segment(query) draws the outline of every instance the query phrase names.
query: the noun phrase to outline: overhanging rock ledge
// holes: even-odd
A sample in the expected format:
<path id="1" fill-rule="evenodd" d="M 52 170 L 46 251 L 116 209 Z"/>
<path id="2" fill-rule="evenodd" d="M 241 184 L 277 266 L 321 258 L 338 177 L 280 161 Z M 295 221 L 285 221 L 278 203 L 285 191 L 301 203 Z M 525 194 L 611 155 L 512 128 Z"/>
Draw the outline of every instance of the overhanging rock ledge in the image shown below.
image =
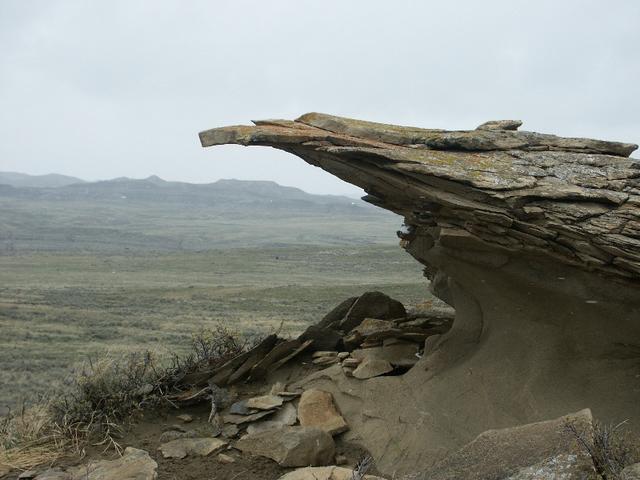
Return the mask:
<path id="1" fill-rule="evenodd" d="M 257 120 L 253 126 L 231 126 L 200 132 L 202 146 L 229 144 L 272 146 L 293 154 L 367 191 L 364 200 L 404 216 L 405 227 L 398 232 L 402 246 L 422 264 L 435 294 L 456 308 L 454 328 L 427 349 L 419 364 L 402 377 L 373 378 L 360 387 L 336 376 L 330 383 L 326 374 L 309 381 L 333 392 L 343 412 L 354 411 L 353 429 L 347 434 L 366 445 L 387 471 L 401 462 L 407 469 L 424 468 L 486 430 L 551 419 L 589 407 L 597 418 L 606 421 L 628 420 L 640 432 L 640 161 L 628 157 L 637 145 L 518 131 L 521 122 L 514 120 L 492 121 L 466 132 L 396 126 L 310 113 L 295 120 Z M 411 446 L 421 444 L 419 453 Z"/>

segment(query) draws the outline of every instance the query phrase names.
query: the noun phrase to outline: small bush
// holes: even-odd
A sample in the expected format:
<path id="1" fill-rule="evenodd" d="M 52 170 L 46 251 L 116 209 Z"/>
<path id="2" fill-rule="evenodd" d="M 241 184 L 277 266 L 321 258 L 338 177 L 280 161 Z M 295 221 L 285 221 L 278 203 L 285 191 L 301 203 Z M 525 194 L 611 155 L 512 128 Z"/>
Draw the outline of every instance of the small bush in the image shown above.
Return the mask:
<path id="1" fill-rule="evenodd" d="M 222 324 L 218 324 L 212 329 L 203 329 L 192 335 L 190 352 L 184 356 L 173 355 L 171 367 L 166 371 L 168 381 L 171 377 L 176 380 L 182 375 L 221 364 L 245 351 L 253 345 L 254 339 L 244 336 Z"/>
<path id="2" fill-rule="evenodd" d="M 624 480 L 621 475 L 622 470 L 627 466 L 640 461 L 640 452 L 637 441 L 631 438 L 629 432 L 624 429 L 626 422 L 615 425 L 606 425 L 594 421 L 592 433 L 579 430 L 573 423 L 568 423 L 565 427 L 576 439 L 592 460 L 597 473 L 605 480 Z"/>
<path id="3" fill-rule="evenodd" d="M 61 385 L 34 405 L 0 418 L 0 462 L 18 468 L 26 468 L 56 459 L 64 450 L 82 455 L 84 445 L 88 440 L 97 441 L 98 445 L 121 452 L 121 448 L 118 442 L 124 428 L 133 415 L 147 409 L 173 405 L 166 398 L 180 389 L 179 380 L 186 374 L 205 368 L 212 368 L 245 351 L 253 343 L 222 325 L 211 330 L 202 330 L 192 336 L 190 353 L 183 356 L 175 355 L 164 364 L 153 352 L 145 351 L 115 356 L 107 355 L 97 360 L 90 360 L 76 369 Z"/>

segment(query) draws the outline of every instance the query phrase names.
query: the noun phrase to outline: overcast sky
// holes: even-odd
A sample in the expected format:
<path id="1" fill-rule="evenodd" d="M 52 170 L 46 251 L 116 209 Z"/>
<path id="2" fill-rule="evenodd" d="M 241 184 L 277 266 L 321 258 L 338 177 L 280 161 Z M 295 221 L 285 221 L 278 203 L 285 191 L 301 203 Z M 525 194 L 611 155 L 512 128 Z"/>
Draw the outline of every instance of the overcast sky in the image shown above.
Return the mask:
<path id="1" fill-rule="evenodd" d="M 316 193 L 359 193 L 356 189 L 287 154 L 267 148 L 222 147 L 201 149 L 197 135 L 200 130 L 263 118 L 294 118 L 310 110 L 385 122 L 437 128 L 470 129 L 488 119 L 521 118 L 525 129 L 571 136 L 589 136 L 640 143 L 640 0 L 427 1 L 183 0 L 62 1 L 0 0 L 0 169 L 35 174 L 56 172 L 93 180 L 120 176 L 145 177 L 154 174 L 173 181 L 211 182 L 221 178 L 268 179 Z"/>

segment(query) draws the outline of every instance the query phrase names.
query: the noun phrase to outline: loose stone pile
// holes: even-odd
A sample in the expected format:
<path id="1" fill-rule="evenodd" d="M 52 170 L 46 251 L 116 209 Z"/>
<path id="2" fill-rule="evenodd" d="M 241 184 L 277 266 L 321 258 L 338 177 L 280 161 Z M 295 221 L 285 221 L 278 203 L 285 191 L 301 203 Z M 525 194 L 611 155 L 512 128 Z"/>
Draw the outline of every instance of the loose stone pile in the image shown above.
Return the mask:
<path id="1" fill-rule="evenodd" d="M 220 406 L 229 402 L 228 392 L 219 389 L 233 384 L 262 380 L 289 362 L 305 353 L 312 352 L 312 364 L 325 367 L 340 363 L 346 376 L 363 379 L 394 372 L 403 373 L 417 363 L 424 351 L 425 341 L 429 338 L 443 334 L 451 328 L 455 312 L 452 308 L 443 303 L 436 306 L 426 304 L 409 313 L 401 303 L 380 292 L 372 291 L 343 301 L 316 324 L 310 326 L 297 339 L 287 340 L 270 334 L 249 351 L 243 353 L 212 369 L 195 372 L 185 376 L 180 383 L 191 388 L 170 399 L 179 403 L 199 401 L 208 396 L 212 401 L 212 417 Z M 266 416 L 265 409 L 255 408 L 250 422 Z M 228 423 L 248 421 L 228 415 Z M 236 407 L 231 415 L 237 414 L 240 407 Z"/>

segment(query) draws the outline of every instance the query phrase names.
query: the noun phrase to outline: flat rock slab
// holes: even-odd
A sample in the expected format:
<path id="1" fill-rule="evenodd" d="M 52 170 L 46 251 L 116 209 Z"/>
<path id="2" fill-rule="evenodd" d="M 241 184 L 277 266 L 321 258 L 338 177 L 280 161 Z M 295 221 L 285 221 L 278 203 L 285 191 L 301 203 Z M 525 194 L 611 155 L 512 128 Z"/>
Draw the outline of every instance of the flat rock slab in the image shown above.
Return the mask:
<path id="1" fill-rule="evenodd" d="M 363 360 L 367 358 L 372 359 L 384 360 L 388 362 L 393 366 L 410 367 L 416 364 L 419 359 L 416 355 L 419 351 L 420 345 L 413 342 L 398 340 L 396 342 L 378 347 L 354 350 L 351 355 L 354 358 Z"/>
<path id="2" fill-rule="evenodd" d="M 298 469 L 288 473 L 279 478 L 278 480 L 352 480 L 356 477 L 353 470 L 347 468 L 335 466 L 328 466 L 326 467 L 307 467 Z M 359 477 L 365 480 L 386 480 L 382 477 L 370 475 Z"/>
<path id="3" fill-rule="evenodd" d="M 249 415 L 255 413 L 257 413 L 256 409 L 250 409 L 247 405 L 247 400 L 242 400 L 236 402 L 231 405 L 229 409 L 229 413 L 236 415 Z"/>
<path id="4" fill-rule="evenodd" d="M 237 415 L 231 414 L 222 416 L 225 423 L 229 423 L 237 425 L 256 421 L 274 413 L 276 410 L 272 410 L 268 411 L 262 411 L 254 414 L 248 415 Z"/>
<path id="5" fill-rule="evenodd" d="M 353 377 L 360 379 L 367 379 L 379 376 L 393 371 L 393 366 L 385 360 L 367 357 L 363 359 L 363 360 L 353 372 Z"/>
<path id="6" fill-rule="evenodd" d="M 217 438 L 184 438 L 171 441 L 160 446 L 159 449 L 162 453 L 164 458 L 177 458 L 181 459 L 190 456 L 206 456 L 228 445 L 228 443 Z"/>
<path id="7" fill-rule="evenodd" d="M 312 358 L 329 357 L 337 357 L 339 352 L 337 351 L 330 350 L 328 351 L 317 351 L 312 354 Z"/>
<path id="8" fill-rule="evenodd" d="M 592 430 L 592 416 L 589 410 L 582 411 L 553 420 L 485 432 L 457 452 L 437 463 L 425 476 L 430 480 L 484 480 L 492 478 L 519 480 L 548 479 L 568 479 L 595 480 L 600 478 L 595 472 L 593 463 L 586 453 L 578 444 L 574 435 L 567 430 L 567 425 L 573 425 L 577 431 L 588 435 Z"/>
<path id="9" fill-rule="evenodd" d="M 133 448 L 134 447 L 127 447 L 124 452 L 123 456 L 115 460 L 102 460 L 97 462 L 70 468 L 66 471 L 71 474 L 73 480 L 155 480 L 157 477 L 157 464 L 149 455 L 146 451 Z"/>
<path id="10" fill-rule="evenodd" d="M 267 457 L 286 467 L 319 466 L 328 465 L 333 462 L 335 454 L 335 445 L 331 436 L 326 432 L 317 428 L 297 426 L 292 426 L 248 435 L 238 441 L 235 447 L 245 453 Z"/>
<path id="11" fill-rule="evenodd" d="M 301 395 L 298 407 L 298 415 L 301 426 L 316 427 L 321 429 L 332 435 L 336 435 L 345 431 L 349 428 L 347 423 L 338 410 L 334 402 L 332 394 L 321 390 L 312 389 L 306 391 Z"/>
<path id="12" fill-rule="evenodd" d="M 246 405 L 249 409 L 266 410 L 271 410 L 280 406 L 283 404 L 283 398 L 277 395 L 263 395 L 265 396 L 254 397 L 246 400 Z"/>
<path id="13" fill-rule="evenodd" d="M 297 412 L 295 407 L 290 403 L 285 403 L 278 411 L 267 420 L 251 423 L 247 428 L 247 433 L 252 434 L 274 429 L 281 428 L 287 426 L 291 426 L 295 424 L 297 420 Z"/>

